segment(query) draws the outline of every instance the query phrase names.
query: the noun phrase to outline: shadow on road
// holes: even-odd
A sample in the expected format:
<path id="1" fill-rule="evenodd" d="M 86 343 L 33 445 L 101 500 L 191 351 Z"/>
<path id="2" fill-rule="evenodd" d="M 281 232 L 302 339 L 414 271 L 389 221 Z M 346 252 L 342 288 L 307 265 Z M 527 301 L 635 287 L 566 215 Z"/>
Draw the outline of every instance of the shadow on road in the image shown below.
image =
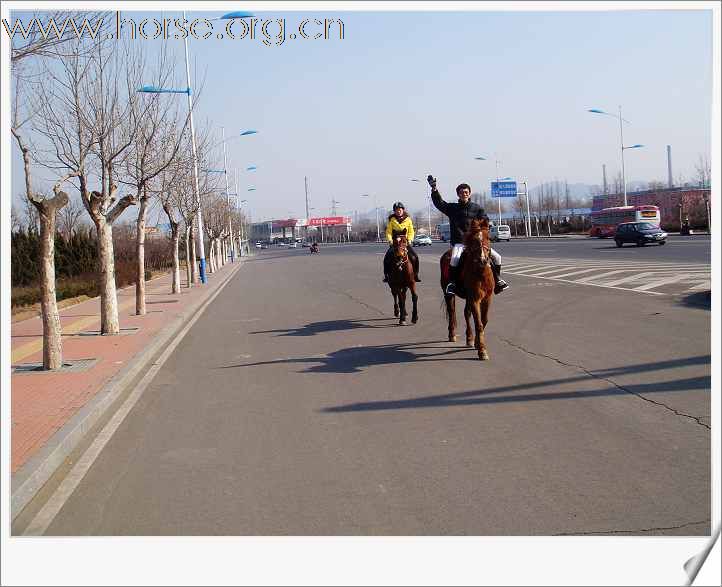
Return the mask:
<path id="1" fill-rule="evenodd" d="M 645 396 L 656 393 L 711 389 L 711 378 L 707 376 L 693 377 L 654 383 L 619 385 L 608 379 L 611 375 L 617 375 L 659 370 L 697 364 L 709 364 L 710 356 L 708 356 L 593 371 L 573 377 L 506 386 L 500 386 L 469 391 L 405 399 L 355 403 L 325 408 L 319 411 L 326 413 L 337 413 L 443 407 L 466 405 L 478 405 L 502 403 L 591 398 L 632 394 Z M 599 389 L 576 391 L 554 392 L 553 388 L 560 385 L 581 382 L 595 380 L 606 381 L 609 385 Z M 516 393 L 538 390 L 534 393 Z"/>
<path id="2" fill-rule="evenodd" d="M 396 327 L 398 323 L 398 318 L 381 318 L 369 319 L 347 320 L 348 319 L 316 322 L 297 328 L 271 330 L 250 332 L 249 334 L 276 334 L 279 336 L 311 336 L 322 333 L 358 329 L 381 328 Z M 370 325 L 365 323 L 378 321 L 385 322 L 387 324 L 379 325 Z"/>
<path id="3" fill-rule="evenodd" d="M 345 348 L 328 354 L 314 356 L 274 360 L 223 366 L 218 368 L 226 369 L 269 365 L 314 363 L 302 373 L 357 373 L 368 367 L 392 364 L 417 363 L 441 360 L 441 357 L 461 352 L 467 353 L 466 357 L 443 359 L 444 360 L 478 360 L 474 351 L 465 347 L 455 346 L 451 349 L 448 343 L 440 341 L 430 341 L 419 343 L 395 344 L 373 346 Z M 425 349 L 440 350 L 443 352 L 422 354 L 412 352 Z"/>
<path id="4" fill-rule="evenodd" d="M 686 295 L 678 299 L 678 304 L 687 307 L 702 309 L 707 310 L 711 310 L 711 290 L 693 293 Z"/>

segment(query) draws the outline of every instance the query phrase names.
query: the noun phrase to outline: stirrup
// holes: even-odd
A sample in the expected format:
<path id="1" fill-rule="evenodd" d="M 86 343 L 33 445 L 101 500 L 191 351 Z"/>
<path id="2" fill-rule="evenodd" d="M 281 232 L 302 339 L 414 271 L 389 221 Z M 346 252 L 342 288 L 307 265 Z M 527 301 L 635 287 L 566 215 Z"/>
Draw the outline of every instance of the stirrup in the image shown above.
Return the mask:
<path id="1" fill-rule="evenodd" d="M 445 290 L 445 295 L 456 295 L 456 286 L 454 282 L 449 282 Z"/>
<path id="2" fill-rule="evenodd" d="M 414 275 L 414 279 L 416 283 L 420 283 L 421 281 L 421 279 L 417 276 L 419 275 Z"/>

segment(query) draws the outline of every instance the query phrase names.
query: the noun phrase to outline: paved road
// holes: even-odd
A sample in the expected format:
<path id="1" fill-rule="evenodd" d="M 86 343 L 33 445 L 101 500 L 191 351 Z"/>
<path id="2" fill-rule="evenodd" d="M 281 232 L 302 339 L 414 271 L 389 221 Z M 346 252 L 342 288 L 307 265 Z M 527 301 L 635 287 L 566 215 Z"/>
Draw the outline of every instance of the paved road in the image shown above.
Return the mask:
<path id="1" fill-rule="evenodd" d="M 246 264 L 180 344 L 47 530 L 51 535 L 417 535 L 704 534 L 710 532 L 710 313 L 702 292 L 661 295 L 512 274 L 513 289 L 494 300 L 487 336 L 492 361 L 480 363 L 472 350 L 446 342 L 436 262 L 441 247 L 422 250 L 421 318 L 417 326 L 396 327 L 389 293 L 380 282 L 380 246 L 324 248 L 319 256 L 302 251 L 265 251 Z M 535 243 L 502 243 L 504 257 L 529 258 Z M 552 243 L 549 259 L 563 259 L 569 245 Z M 651 253 L 631 248 L 622 255 Z M 673 242 L 659 250 L 675 251 Z"/>

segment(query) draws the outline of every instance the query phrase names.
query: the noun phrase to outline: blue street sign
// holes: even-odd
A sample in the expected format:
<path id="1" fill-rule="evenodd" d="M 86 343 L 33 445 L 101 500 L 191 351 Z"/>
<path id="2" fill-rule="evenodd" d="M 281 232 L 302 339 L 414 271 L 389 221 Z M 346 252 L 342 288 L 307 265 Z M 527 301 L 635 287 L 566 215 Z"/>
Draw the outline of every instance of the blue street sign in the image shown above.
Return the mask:
<path id="1" fill-rule="evenodd" d="M 500 198 L 517 197 L 517 181 L 493 181 L 491 184 L 491 196 L 495 198 Z"/>

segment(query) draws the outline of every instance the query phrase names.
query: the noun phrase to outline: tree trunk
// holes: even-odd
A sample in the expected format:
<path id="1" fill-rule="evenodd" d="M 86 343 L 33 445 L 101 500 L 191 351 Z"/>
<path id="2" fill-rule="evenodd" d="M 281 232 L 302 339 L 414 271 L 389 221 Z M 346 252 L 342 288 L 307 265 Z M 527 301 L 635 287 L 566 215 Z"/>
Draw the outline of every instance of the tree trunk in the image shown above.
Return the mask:
<path id="1" fill-rule="evenodd" d="M 191 231 L 189 226 L 186 226 L 185 231 L 185 252 L 186 268 L 187 286 L 189 289 L 192 285 L 191 276 L 190 245 Z"/>
<path id="2" fill-rule="evenodd" d="M 68 203 L 68 196 L 62 191 L 58 196 L 37 206 L 40 214 L 41 258 L 41 311 L 43 327 L 43 369 L 48 370 L 55 370 L 62 367 L 62 337 L 61 324 L 58 312 L 55 285 L 55 261 L 54 256 L 55 242 L 56 215 L 58 210 Z"/>
<path id="3" fill-rule="evenodd" d="M 172 237 L 172 294 L 179 294 L 181 291 L 180 280 L 179 257 L 179 232 L 177 223 L 171 223 Z"/>
<path id="4" fill-rule="evenodd" d="M 137 228 L 136 239 L 136 253 L 137 257 L 136 274 L 136 315 L 146 315 L 145 290 L 145 272 L 144 253 L 147 206 L 148 201 L 147 196 L 143 195 L 140 199 L 140 206 L 136 224 Z"/>
<path id="5" fill-rule="evenodd" d="M 119 334 L 119 323 L 117 297 L 115 279 L 113 239 L 112 241 L 113 226 L 101 215 L 94 217 L 98 240 L 98 282 L 100 291 L 101 313 L 101 335 L 114 335 Z"/>

